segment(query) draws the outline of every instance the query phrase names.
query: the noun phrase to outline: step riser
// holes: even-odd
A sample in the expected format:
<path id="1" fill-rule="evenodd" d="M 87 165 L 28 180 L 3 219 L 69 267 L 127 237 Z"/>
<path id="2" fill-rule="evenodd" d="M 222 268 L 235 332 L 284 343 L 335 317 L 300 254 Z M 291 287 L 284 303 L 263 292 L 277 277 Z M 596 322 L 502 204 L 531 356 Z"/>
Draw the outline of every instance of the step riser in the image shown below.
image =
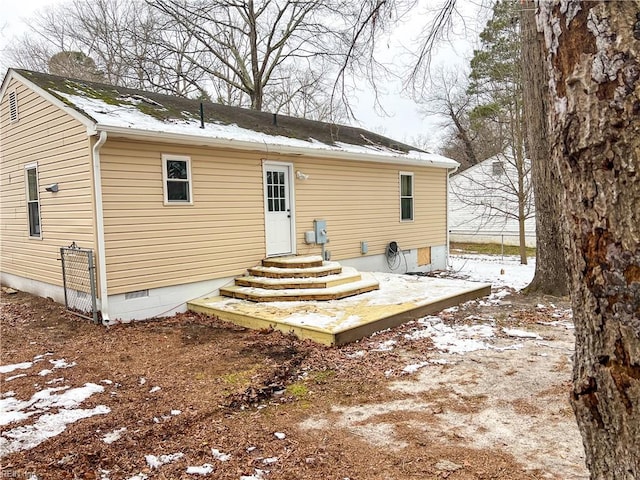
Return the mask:
<path id="1" fill-rule="evenodd" d="M 303 294 L 293 295 L 277 295 L 263 296 L 245 293 L 221 288 L 219 293 L 223 296 L 256 302 L 283 302 L 306 301 L 325 301 L 336 300 L 380 289 L 378 285 L 372 285 L 359 288 L 355 290 L 345 291 L 339 293 L 317 294 L 313 294 L 307 295 Z"/>
<path id="2" fill-rule="evenodd" d="M 253 276 L 260 276 L 270 278 L 312 278 L 314 277 L 319 278 L 331 275 L 341 274 L 342 270 L 341 266 L 333 269 L 318 272 L 308 271 L 289 272 L 285 271 L 279 272 L 265 271 L 252 268 L 248 269 L 249 274 Z"/>
<path id="3" fill-rule="evenodd" d="M 360 275 L 354 275 L 349 277 L 345 277 L 333 280 L 326 281 L 302 282 L 294 282 L 296 281 L 277 283 L 272 283 L 261 281 L 258 279 L 251 279 L 240 277 L 235 279 L 235 285 L 240 286 L 258 288 L 272 290 L 301 289 L 313 289 L 328 288 L 358 281 L 362 279 Z"/>
<path id="4" fill-rule="evenodd" d="M 294 262 L 281 260 L 275 258 L 273 259 L 263 259 L 262 264 L 264 267 L 287 268 L 308 268 L 321 267 L 324 265 L 322 260 Z"/>

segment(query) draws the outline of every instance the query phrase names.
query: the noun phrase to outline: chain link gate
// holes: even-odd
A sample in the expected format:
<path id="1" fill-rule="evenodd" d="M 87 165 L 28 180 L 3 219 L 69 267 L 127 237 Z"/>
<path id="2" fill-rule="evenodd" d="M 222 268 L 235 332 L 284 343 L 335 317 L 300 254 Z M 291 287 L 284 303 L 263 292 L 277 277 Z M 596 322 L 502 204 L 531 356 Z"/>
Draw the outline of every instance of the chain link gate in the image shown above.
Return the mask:
<path id="1" fill-rule="evenodd" d="M 62 265 L 63 284 L 64 288 L 65 306 L 71 312 L 97 323 L 99 323 L 97 307 L 94 258 L 92 250 L 80 248 L 74 242 L 68 247 L 60 247 L 60 257 Z"/>

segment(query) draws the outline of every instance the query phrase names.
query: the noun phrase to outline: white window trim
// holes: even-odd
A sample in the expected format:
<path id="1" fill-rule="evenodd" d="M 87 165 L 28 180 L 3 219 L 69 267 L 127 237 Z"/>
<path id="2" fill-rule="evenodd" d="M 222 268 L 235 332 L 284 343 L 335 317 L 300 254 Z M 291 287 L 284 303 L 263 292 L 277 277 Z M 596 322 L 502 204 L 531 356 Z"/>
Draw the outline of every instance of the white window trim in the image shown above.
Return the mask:
<path id="1" fill-rule="evenodd" d="M 193 205 L 193 187 L 191 163 L 191 159 L 189 156 L 169 154 L 162 154 L 163 189 L 163 200 L 165 206 Z M 167 180 L 168 182 L 167 161 L 170 160 L 187 161 L 187 177 L 189 201 L 178 201 L 174 200 L 170 201 L 168 199 Z M 170 180 L 175 181 L 175 178 Z"/>
<path id="2" fill-rule="evenodd" d="M 9 92 L 8 91 L 9 109 L 10 123 L 18 123 L 19 119 L 18 98 L 16 89 Z"/>
<path id="3" fill-rule="evenodd" d="M 40 198 L 39 181 L 39 173 L 37 161 L 36 163 L 32 163 L 24 165 L 25 193 L 26 206 L 27 226 L 27 235 L 29 239 L 34 240 L 42 240 L 43 236 L 42 232 L 43 230 L 42 223 L 41 202 Z M 38 220 L 40 228 L 40 232 L 38 236 L 31 235 L 30 229 L 31 229 L 29 221 L 29 202 L 30 204 L 29 195 L 28 170 L 35 169 L 36 173 L 36 187 L 38 195 Z"/>
<path id="4" fill-rule="evenodd" d="M 410 172 L 400 171 L 398 179 L 399 179 L 399 214 L 400 222 L 405 223 L 414 222 L 415 216 L 415 182 L 414 173 Z M 402 198 L 412 198 L 411 207 L 411 219 L 402 219 Z M 411 186 L 412 188 L 410 197 L 402 195 L 402 176 L 407 176 L 411 177 Z"/>

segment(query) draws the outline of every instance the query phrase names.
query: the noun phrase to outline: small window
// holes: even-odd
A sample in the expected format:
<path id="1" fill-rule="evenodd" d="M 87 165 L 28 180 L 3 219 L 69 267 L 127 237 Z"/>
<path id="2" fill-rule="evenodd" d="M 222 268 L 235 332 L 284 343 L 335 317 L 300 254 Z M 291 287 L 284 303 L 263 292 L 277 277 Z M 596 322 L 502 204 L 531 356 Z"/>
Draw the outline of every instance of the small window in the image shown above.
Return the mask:
<path id="1" fill-rule="evenodd" d="M 18 110 L 17 93 L 14 91 L 10 92 L 9 93 L 9 100 L 10 120 L 12 123 L 17 122 L 19 117 L 18 116 Z"/>
<path id="2" fill-rule="evenodd" d="M 41 223 L 40 212 L 39 193 L 38 180 L 37 165 L 29 165 L 25 167 L 26 187 L 27 209 L 28 214 L 29 234 L 30 238 L 41 238 Z"/>
<path id="3" fill-rule="evenodd" d="M 413 173 L 400 172 L 400 199 L 401 221 L 412 221 L 414 218 L 414 196 Z"/>
<path id="4" fill-rule="evenodd" d="M 492 172 L 494 176 L 501 176 L 504 172 L 504 163 L 501 161 L 493 161 L 492 164 Z"/>
<path id="5" fill-rule="evenodd" d="M 166 204 L 192 204 L 191 171 L 190 158 L 185 156 L 163 155 L 164 202 Z"/>

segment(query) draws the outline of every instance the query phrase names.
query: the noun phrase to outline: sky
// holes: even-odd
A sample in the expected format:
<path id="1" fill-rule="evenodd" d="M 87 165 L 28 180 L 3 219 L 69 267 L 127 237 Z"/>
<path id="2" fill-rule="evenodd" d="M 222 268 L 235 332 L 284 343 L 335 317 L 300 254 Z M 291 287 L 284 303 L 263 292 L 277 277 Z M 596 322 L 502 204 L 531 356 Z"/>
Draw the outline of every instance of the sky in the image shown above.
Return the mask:
<path id="1" fill-rule="evenodd" d="M 370 89 L 364 88 L 357 92 L 354 111 L 356 118 L 356 125 L 400 141 L 436 151 L 440 142 L 442 130 L 440 119 L 422 114 L 420 108 L 403 89 L 402 80 L 390 81 L 386 79 L 380 87 L 383 94 L 380 99 L 384 112 L 375 106 L 374 95 Z M 4 50 L 14 37 L 26 31 L 29 19 L 35 12 L 63 2 L 65 0 L 1 0 L 0 5 L 0 51 Z M 478 28 L 471 25 L 473 20 L 467 20 L 466 30 L 458 25 L 457 37 L 438 48 L 433 63 L 434 69 L 443 64 L 448 68 L 462 68 L 467 65 L 476 41 Z M 411 19 L 384 41 L 380 42 L 383 55 L 392 60 L 399 58 L 398 53 L 415 46 L 416 38 L 424 24 L 424 11 L 429 5 L 433 8 L 434 0 L 421 0 L 416 8 L 418 14 L 412 15 Z M 469 19 L 475 19 L 483 15 L 477 12 L 480 7 L 475 3 L 483 0 L 459 0 L 461 13 Z M 399 65 L 395 70 L 399 73 L 403 70 Z M 9 66 L 2 64 L 2 71 Z"/>

